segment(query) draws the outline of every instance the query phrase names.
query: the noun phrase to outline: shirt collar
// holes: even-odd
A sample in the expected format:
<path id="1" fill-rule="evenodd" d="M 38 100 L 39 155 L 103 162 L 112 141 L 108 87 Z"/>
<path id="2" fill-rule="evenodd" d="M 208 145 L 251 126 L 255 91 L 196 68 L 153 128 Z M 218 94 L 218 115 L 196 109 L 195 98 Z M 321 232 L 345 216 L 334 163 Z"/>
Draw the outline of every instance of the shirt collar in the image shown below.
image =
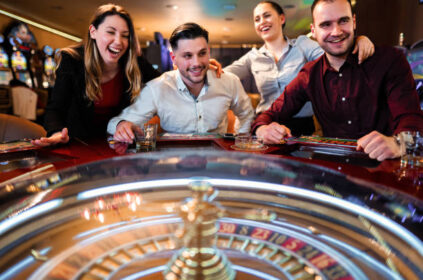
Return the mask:
<path id="1" fill-rule="evenodd" d="M 344 63 L 341 67 L 342 68 L 346 66 L 344 65 L 358 66 L 358 54 L 352 54 L 352 52 L 350 52 L 347 57 Z M 327 58 L 326 55 L 323 55 L 323 74 L 324 74 L 329 70 L 334 71 Z"/>
<path id="2" fill-rule="evenodd" d="M 214 71 L 209 69 L 208 69 L 206 73 L 205 80 L 205 84 L 203 85 L 208 87 L 210 84 L 210 82 L 213 78 L 213 74 L 214 76 L 216 75 Z"/>
<path id="3" fill-rule="evenodd" d="M 266 54 L 267 56 L 268 52 L 266 48 L 265 45 L 262 45 L 258 50 L 258 52 L 262 54 Z"/>
<path id="4" fill-rule="evenodd" d="M 294 40 L 290 39 L 289 38 L 285 36 L 286 37 L 284 37 L 286 41 L 287 41 L 289 46 L 291 47 L 294 46 L 294 42 L 295 44 Z"/>
<path id="5" fill-rule="evenodd" d="M 180 71 L 179 70 L 175 70 L 176 72 L 176 81 L 177 87 L 179 91 L 187 91 L 188 93 L 188 90 L 181 77 Z"/>
<path id="6" fill-rule="evenodd" d="M 264 43 L 258 50 L 260 53 L 270 57 L 272 57 L 272 55 L 266 48 Z M 288 44 L 287 47 L 289 48 L 293 47 L 295 42 L 292 40 L 285 36 L 284 37 Z"/>
<path id="7" fill-rule="evenodd" d="M 329 63 L 328 59 L 327 59 L 326 55 L 321 56 L 323 57 L 323 75 L 325 75 L 328 70 L 332 70 L 333 72 L 332 68 L 333 69 Z"/>
<path id="8" fill-rule="evenodd" d="M 181 75 L 179 70 L 175 70 L 176 72 L 176 84 L 179 91 L 184 91 L 189 92 L 189 91 L 182 79 Z M 209 86 L 209 81 L 211 80 L 210 75 L 213 75 L 211 70 L 206 71 L 205 82 L 204 86 Z"/>

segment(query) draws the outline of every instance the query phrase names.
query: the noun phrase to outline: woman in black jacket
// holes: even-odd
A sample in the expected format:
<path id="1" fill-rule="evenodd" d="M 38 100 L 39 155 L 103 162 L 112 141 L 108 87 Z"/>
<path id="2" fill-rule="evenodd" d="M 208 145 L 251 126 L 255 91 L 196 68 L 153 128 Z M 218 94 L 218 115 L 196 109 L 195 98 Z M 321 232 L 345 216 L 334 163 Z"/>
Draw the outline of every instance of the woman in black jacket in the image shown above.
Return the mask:
<path id="1" fill-rule="evenodd" d="M 62 49 L 60 53 L 60 62 L 57 70 L 55 85 L 47 106 L 44 125 L 49 137 L 34 140 L 33 144 L 44 146 L 68 142 L 70 138 L 85 139 L 106 134 L 106 127 L 110 118 L 119 114 L 122 109 L 128 106 L 133 98 L 139 94 L 142 82 L 146 82 L 160 75 L 143 56 L 138 56 L 139 46 L 136 37 L 132 20 L 127 12 L 120 5 L 108 4 L 99 7 L 93 17 L 89 29 L 85 43 L 77 46 Z"/>

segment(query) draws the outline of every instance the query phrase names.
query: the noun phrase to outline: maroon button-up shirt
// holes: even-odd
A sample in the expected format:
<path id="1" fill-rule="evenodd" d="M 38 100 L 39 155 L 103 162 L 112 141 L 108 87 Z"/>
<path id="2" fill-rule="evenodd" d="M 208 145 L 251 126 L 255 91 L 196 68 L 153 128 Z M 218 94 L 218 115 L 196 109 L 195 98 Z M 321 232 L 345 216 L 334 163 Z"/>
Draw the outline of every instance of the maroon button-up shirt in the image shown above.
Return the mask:
<path id="1" fill-rule="evenodd" d="M 423 131 L 423 115 L 419 105 L 419 101 L 410 67 L 403 53 L 395 48 L 387 47 L 377 47 L 374 55 L 359 65 L 356 55 L 350 54 L 338 72 L 331 67 L 325 55 L 305 65 L 297 76 L 285 89 L 283 93 L 272 105 L 269 109 L 258 116 L 252 126 L 253 133 L 261 125 L 269 124 L 273 122 L 283 123 L 299 111 L 305 102 L 310 101 L 312 102 L 314 112 L 322 127 L 324 136 L 357 139 L 375 130 L 386 135 L 392 135 L 405 130 L 416 130 Z"/>

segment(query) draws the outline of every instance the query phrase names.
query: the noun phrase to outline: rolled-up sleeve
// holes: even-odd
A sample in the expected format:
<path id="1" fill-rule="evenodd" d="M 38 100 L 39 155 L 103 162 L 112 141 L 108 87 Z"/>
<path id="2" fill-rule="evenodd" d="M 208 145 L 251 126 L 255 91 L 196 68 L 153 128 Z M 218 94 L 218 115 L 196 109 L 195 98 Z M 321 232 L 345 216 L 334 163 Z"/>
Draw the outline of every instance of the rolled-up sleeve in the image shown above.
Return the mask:
<path id="1" fill-rule="evenodd" d="M 250 52 L 248 52 L 248 53 L 242 56 L 242 57 L 235 61 L 230 65 L 224 68 L 224 72 L 228 72 L 234 74 L 240 79 L 244 79 L 244 78 L 252 76 L 251 71 L 251 65 Z"/>
<path id="2" fill-rule="evenodd" d="M 117 125 L 122 121 L 129 121 L 133 123 L 138 126 L 140 126 L 145 123 L 155 115 L 157 111 L 157 107 L 154 98 L 154 93 L 152 87 L 147 85 L 136 98 L 133 104 L 124 109 L 119 115 L 111 119 L 108 124 L 107 128 L 107 132 L 111 134 L 115 134 Z"/>

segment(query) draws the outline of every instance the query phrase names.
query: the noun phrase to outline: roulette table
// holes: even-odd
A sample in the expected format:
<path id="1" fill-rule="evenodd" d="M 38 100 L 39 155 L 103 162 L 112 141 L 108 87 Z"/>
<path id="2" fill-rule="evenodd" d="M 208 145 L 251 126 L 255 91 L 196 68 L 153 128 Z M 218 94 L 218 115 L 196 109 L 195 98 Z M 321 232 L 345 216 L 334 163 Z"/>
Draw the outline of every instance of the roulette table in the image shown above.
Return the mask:
<path id="1" fill-rule="evenodd" d="M 19 182 L 19 187 L 26 190 L 25 194 L 7 200 L 4 195 L 0 215 L 0 279 L 337 279 L 423 279 L 423 202 L 417 197 L 374 182 L 362 180 L 335 169 L 310 162 L 268 154 L 233 152 L 216 149 L 232 143 L 219 140 L 211 148 L 204 144 L 202 149 L 185 148 L 140 154 L 134 154 L 82 163 L 25 178 Z"/>

